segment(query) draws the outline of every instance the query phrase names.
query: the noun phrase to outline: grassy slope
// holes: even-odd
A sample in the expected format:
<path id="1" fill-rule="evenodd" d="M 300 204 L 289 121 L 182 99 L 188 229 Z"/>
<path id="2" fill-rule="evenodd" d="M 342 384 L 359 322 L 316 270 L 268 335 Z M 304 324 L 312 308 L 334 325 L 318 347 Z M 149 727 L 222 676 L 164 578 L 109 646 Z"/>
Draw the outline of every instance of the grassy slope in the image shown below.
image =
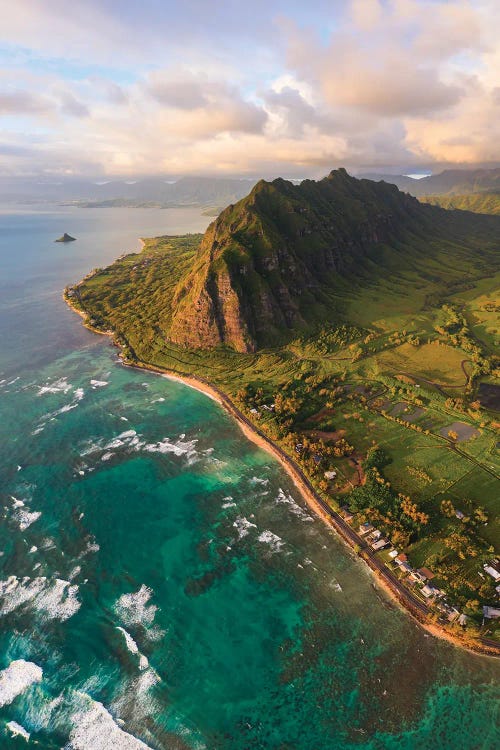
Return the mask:
<path id="1" fill-rule="evenodd" d="M 434 256 L 424 261 L 416 242 L 413 262 L 403 271 L 393 264 L 393 273 L 377 279 L 365 268 L 365 283 L 352 279 L 339 285 L 334 304 L 343 313 L 337 327 L 329 325 L 279 348 L 263 350 L 255 354 L 240 354 L 228 349 L 208 351 L 187 350 L 168 342 L 167 334 L 171 318 L 171 300 L 177 283 L 192 263 L 201 237 L 195 236 L 148 239 L 142 252 L 124 257 L 83 281 L 73 292 L 72 302 L 87 312 L 95 328 L 112 328 L 129 358 L 209 380 L 227 392 L 250 417 L 249 404 L 241 401 L 241 388 L 263 389 L 261 402 L 271 402 L 279 391 L 298 396 L 301 405 L 293 416 L 293 432 L 302 435 L 313 429 L 343 432 L 360 460 L 374 443 L 384 448 L 392 460 L 383 473 L 397 490 L 409 495 L 432 519 L 432 533 L 423 532 L 407 546 L 413 562 L 444 571 L 451 567 L 456 580 L 465 581 L 458 589 L 450 589 L 446 577 L 438 580 L 462 608 L 470 597 L 479 595 L 466 582 L 472 581 L 476 589 L 483 585 L 482 602 L 494 603 L 494 588 L 477 576 L 481 561 L 491 558 L 490 546 L 500 553 L 500 534 L 498 510 L 500 462 L 495 427 L 498 416 L 451 405 L 446 397 L 464 397 L 466 380 L 461 364 L 470 355 L 444 338 L 434 329 L 442 314 L 438 308 L 443 301 L 455 303 L 471 324 L 471 330 L 488 352 L 498 337 L 498 317 L 490 309 L 499 303 L 499 274 L 491 274 L 492 257 L 484 236 L 469 240 L 484 252 L 474 254 L 458 243 L 433 248 Z M 468 514 L 480 505 L 489 514 L 488 523 L 473 530 L 478 557 L 462 560 L 443 543 L 446 537 L 461 527 L 457 519 L 444 518 L 439 507 L 444 498 Z M 332 461 L 340 476 L 336 487 L 330 486 L 325 492 L 334 507 L 344 502 L 346 492 L 358 479 L 349 457 L 338 457 Z M 287 445 L 272 413 L 259 409 L 258 425 L 293 454 L 293 441 Z M 447 430 L 454 421 L 475 427 L 476 437 L 455 443 L 447 437 Z M 323 471 L 305 466 L 320 493 Z M 403 372 L 413 375 L 410 382 L 401 382 L 397 375 Z M 390 267 L 392 250 L 385 248 L 385 263 Z M 407 343 L 408 336 L 420 338 L 420 345 Z M 324 409 L 329 400 L 335 401 L 332 409 Z M 411 404 L 418 398 L 422 405 Z"/>
<path id="2" fill-rule="evenodd" d="M 456 209 L 478 213 L 500 215 L 500 193 L 470 193 L 472 194 L 454 195 L 432 195 L 419 198 L 422 202 L 430 203 L 448 209 Z"/>

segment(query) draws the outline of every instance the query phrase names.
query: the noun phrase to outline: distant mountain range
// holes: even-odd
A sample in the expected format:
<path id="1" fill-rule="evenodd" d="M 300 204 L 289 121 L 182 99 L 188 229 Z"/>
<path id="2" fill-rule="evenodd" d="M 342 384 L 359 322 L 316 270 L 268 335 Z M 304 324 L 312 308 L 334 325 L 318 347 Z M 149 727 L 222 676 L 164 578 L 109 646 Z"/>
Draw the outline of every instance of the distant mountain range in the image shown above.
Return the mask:
<path id="1" fill-rule="evenodd" d="M 226 205 L 237 200 L 248 194 L 256 180 L 229 178 L 184 177 L 174 182 L 159 178 L 146 178 L 135 181 L 115 181 L 99 182 L 78 178 L 66 178 L 59 180 L 20 177 L 8 178 L 0 178 L 0 202 L 9 203 L 26 203 L 45 202 L 75 204 L 85 207 L 155 206 L 162 207 L 185 205 L 209 207 Z"/>
<path id="2" fill-rule="evenodd" d="M 462 195 L 487 192 L 500 193 L 500 168 L 495 169 L 457 170 L 446 170 L 441 173 L 418 179 L 402 175 L 391 175 L 376 173 L 368 173 L 359 176 L 376 181 L 384 181 L 396 185 L 399 189 L 417 197 L 443 195 Z"/>

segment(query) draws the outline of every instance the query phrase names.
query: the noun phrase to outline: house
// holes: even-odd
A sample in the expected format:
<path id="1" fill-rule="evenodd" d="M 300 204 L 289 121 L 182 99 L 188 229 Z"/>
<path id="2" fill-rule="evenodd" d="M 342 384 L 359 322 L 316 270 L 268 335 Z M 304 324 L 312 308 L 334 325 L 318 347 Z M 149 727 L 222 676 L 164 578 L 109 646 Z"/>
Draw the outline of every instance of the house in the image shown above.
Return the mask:
<path id="1" fill-rule="evenodd" d="M 359 526 L 359 534 L 364 535 L 374 530 L 374 529 L 373 525 L 367 522 Z"/>
<path id="2" fill-rule="evenodd" d="M 395 559 L 395 562 L 399 565 L 404 562 L 407 562 L 407 555 L 404 553 L 400 553 L 402 554 L 397 555 Z"/>
<path id="3" fill-rule="evenodd" d="M 406 573 L 411 573 L 412 571 L 412 567 L 406 562 L 402 562 L 400 563 L 399 564 L 400 570 L 404 571 Z"/>
<path id="4" fill-rule="evenodd" d="M 333 470 L 329 471 L 324 472 L 324 477 L 328 480 L 332 480 L 336 478 L 337 474 L 337 472 Z"/>
<path id="5" fill-rule="evenodd" d="M 460 510 L 456 510 L 455 513 L 456 518 L 460 520 L 462 520 L 465 518 L 465 514 L 461 511 Z"/>
<path id="6" fill-rule="evenodd" d="M 467 617 L 466 615 L 462 613 L 459 617 L 458 619 L 458 623 L 463 627 L 465 627 L 467 622 Z"/>
<path id="7" fill-rule="evenodd" d="M 436 594 L 436 590 L 431 586 L 427 584 L 422 587 L 421 592 L 426 598 L 428 598 L 435 595 Z"/>
<path id="8" fill-rule="evenodd" d="M 483 606 L 483 614 L 484 618 L 493 619 L 495 619 L 500 618 L 500 609 L 487 606 Z"/>
<path id="9" fill-rule="evenodd" d="M 448 620 L 451 622 L 455 621 L 459 615 L 459 611 L 454 608 L 451 608 L 449 611 L 448 616 Z"/>
<path id="10" fill-rule="evenodd" d="M 370 535 L 371 541 L 375 541 L 381 538 L 382 534 L 382 532 L 377 529 L 375 529 Z"/>
<path id="11" fill-rule="evenodd" d="M 496 569 L 489 565 L 485 564 L 483 567 L 484 571 L 489 575 L 496 581 L 500 581 L 500 573 Z"/>
<path id="12" fill-rule="evenodd" d="M 371 544 L 372 549 L 376 550 L 375 551 L 379 550 L 383 548 L 389 544 L 388 540 L 383 538 L 381 538 Z"/>
<path id="13" fill-rule="evenodd" d="M 393 559 L 397 557 L 398 557 L 399 554 L 397 550 L 393 549 L 394 550 L 389 551 L 389 554 L 388 552 L 390 558 Z"/>
<path id="14" fill-rule="evenodd" d="M 259 413 L 257 408 L 251 408 L 250 411 L 250 413 L 254 414 L 258 414 Z"/>
<path id="15" fill-rule="evenodd" d="M 354 519 L 354 514 L 345 506 L 341 508 L 341 514 L 344 519 L 348 522 L 352 521 L 353 517 Z"/>
<path id="16" fill-rule="evenodd" d="M 417 572 L 420 576 L 421 581 L 428 580 L 426 579 L 431 580 L 436 576 L 433 572 L 428 569 L 424 567 L 421 568 L 417 570 Z"/>

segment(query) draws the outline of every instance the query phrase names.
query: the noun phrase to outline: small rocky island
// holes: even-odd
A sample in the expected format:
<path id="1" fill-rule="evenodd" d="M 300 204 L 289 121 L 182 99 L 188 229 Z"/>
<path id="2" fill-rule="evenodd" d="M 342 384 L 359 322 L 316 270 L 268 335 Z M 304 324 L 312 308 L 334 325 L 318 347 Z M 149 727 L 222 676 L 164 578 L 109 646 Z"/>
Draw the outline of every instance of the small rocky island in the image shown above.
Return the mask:
<path id="1" fill-rule="evenodd" d="M 76 238 L 73 237 L 66 233 L 64 233 L 61 237 L 55 240 L 55 242 L 61 242 L 65 243 L 69 242 L 76 241 Z"/>

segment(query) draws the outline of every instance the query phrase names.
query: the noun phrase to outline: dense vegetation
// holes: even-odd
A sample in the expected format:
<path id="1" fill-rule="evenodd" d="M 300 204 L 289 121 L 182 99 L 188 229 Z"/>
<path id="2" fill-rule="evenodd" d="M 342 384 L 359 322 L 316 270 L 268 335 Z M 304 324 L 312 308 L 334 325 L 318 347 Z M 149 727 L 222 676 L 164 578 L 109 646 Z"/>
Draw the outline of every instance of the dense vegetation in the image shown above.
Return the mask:
<path id="1" fill-rule="evenodd" d="M 498 415 L 500 396 L 491 396 L 499 370 L 499 219 L 451 213 L 442 222 L 439 210 L 435 237 L 420 222 L 391 243 L 381 242 L 351 271 L 336 274 L 327 316 L 311 316 L 306 324 L 286 329 L 287 335 L 275 345 L 245 353 L 226 346 L 209 349 L 191 348 L 171 340 L 170 332 L 180 289 L 205 260 L 207 236 L 200 247 L 201 236 L 165 237 L 147 241 L 142 253 L 124 256 L 107 269 L 94 271 L 77 286 L 67 290 L 68 300 L 85 313 L 92 327 L 113 331 L 129 362 L 141 362 L 205 379 L 221 388 L 247 417 L 297 461 L 316 489 L 335 509 L 346 505 L 354 515 L 353 525 L 369 521 L 401 552 L 405 551 L 413 567 L 425 566 L 434 572 L 433 586 L 446 593 L 447 600 L 480 626 L 483 605 L 496 606 L 498 598 L 493 579 L 482 571 L 500 553 Z M 354 201 L 345 205 L 345 225 L 358 208 Z M 488 410 L 481 404 L 481 386 L 489 385 Z M 238 221 L 232 207 L 223 221 Z M 391 566 L 386 549 L 376 553 Z M 498 620 L 487 621 L 487 630 L 492 633 Z M 238 233 L 239 245 L 246 239 Z M 438 596 L 430 598 L 439 607 Z"/>
<path id="2" fill-rule="evenodd" d="M 500 215 L 500 192 L 494 193 L 484 192 L 482 193 L 464 194 L 454 195 L 431 195 L 420 198 L 422 201 L 448 209 L 456 209 L 480 213 L 496 215 Z"/>

